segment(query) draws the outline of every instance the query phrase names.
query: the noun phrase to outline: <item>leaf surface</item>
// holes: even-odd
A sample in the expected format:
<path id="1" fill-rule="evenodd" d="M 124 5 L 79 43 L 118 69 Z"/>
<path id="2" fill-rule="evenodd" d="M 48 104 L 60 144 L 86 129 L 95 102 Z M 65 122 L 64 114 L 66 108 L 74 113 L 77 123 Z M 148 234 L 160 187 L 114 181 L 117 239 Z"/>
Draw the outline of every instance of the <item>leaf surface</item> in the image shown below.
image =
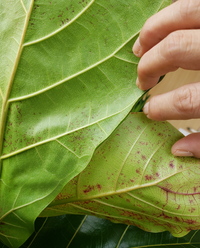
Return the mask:
<path id="1" fill-rule="evenodd" d="M 0 2 L 0 54 L 1 58 L 0 69 L 0 149 L 1 153 L 0 176 L 0 240 L 10 247 L 19 247 L 33 231 L 33 222 L 39 214 L 55 197 L 61 190 L 65 184 L 85 168 L 97 146 L 110 135 L 110 134 L 123 119 L 143 92 L 135 87 L 137 60 L 133 55 L 131 49 L 133 43 L 143 24 L 148 17 L 171 2 L 167 0 L 156 0 L 152 2 L 145 0 L 136 1 L 130 0 L 95 0 L 79 1 L 67 0 L 52 1 L 46 0 L 8 0 Z"/>
<path id="2" fill-rule="evenodd" d="M 153 247 L 164 248 L 200 248 L 200 235 L 199 231 L 192 231 L 187 235 L 181 238 L 174 238 L 169 232 L 157 233 L 152 233 L 146 232 L 134 226 L 129 226 L 122 224 L 115 224 L 107 220 L 98 218 L 93 216 L 65 215 L 61 216 L 44 218 L 38 218 L 36 221 L 36 229 L 33 234 L 21 248 L 78 248 L 76 247 L 85 248 L 103 248 L 107 247 L 112 248 L 149 248 Z M 6 248 L 6 247 L 0 244 L 0 248 Z"/>
<path id="3" fill-rule="evenodd" d="M 181 237 L 187 234 L 191 230 L 196 230 L 200 228 L 200 217 L 199 213 L 200 197 L 199 175 L 200 173 L 200 160 L 188 157 L 176 157 L 171 154 L 171 146 L 183 136 L 176 129 L 166 122 L 157 122 L 149 120 L 143 113 L 131 113 L 110 136 L 106 141 L 99 146 L 86 169 L 76 177 L 69 182 L 51 204 L 43 211 L 42 216 L 49 216 L 65 214 L 86 214 L 108 219 L 112 221 L 137 226 L 144 230 L 151 232 L 155 232 L 170 231 L 175 237 Z"/>

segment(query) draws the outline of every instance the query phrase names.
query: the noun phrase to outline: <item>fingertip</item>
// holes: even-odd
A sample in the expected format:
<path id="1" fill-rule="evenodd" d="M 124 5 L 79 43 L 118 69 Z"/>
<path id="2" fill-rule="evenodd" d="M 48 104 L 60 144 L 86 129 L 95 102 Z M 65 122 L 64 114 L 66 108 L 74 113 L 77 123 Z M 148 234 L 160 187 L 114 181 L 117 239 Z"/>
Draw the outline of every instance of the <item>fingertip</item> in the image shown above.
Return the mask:
<path id="1" fill-rule="evenodd" d="M 184 156 L 189 157 L 194 157 L 194 154 L 191 152 L 186 150 L 182 150 L 176 149 L 178 150 L 173 150 L 172 154 L 175 156 L 181 156 L 186 157 Z"/>
<path id="2" fill-rule="evenodd" d="M 179 140 L 172 146 L 171 151 L 174 156 L 192 157 L 200 158 L 200 152 L 199 148 L 200 144 L 200 133 L 193 133 Z"/>
<path id="3" fill-rule="evenodd" d="M 134 56 L 141 57 L 141 47 L 139 39 L 139 37 L 138 37 L 133 46 L 133 50 L 132 48 L 134 54 L 136 55 Z"/>
<path id="4" fill-rule="evenodd" d="M 143 109 L 143 113 L 149 118 L 149 102 L 148 102 L 144 105 Z"/>

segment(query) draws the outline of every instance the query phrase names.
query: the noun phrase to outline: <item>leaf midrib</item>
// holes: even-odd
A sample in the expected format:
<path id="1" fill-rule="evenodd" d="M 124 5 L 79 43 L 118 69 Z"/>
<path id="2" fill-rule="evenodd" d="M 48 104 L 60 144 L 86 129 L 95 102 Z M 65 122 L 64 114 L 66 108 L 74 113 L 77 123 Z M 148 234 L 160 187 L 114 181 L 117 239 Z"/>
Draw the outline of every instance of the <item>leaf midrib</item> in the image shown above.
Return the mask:
<path id="1" fill-rule="evenodd" d="M 4 131 L 5 129 L 7 117 L 8 110 L 9 104 L 8 100 L 9 98 L 12 86 L 15 76 L 20 59 L 22 51 L 23 51 L 23 44 L 27 29 L 30 17 L 34 3 L 34 0 L 31 0 L 30 8 L 29 9 L 28 14 L 25 10 L 23 4 L 22 6 L 26 14 L 23 31 L 17 54 L 13 68 L 11 74 L 7 89 L 5 96 L 5 98 L 3 102 L 2 113 L 0 124 L 0 151 L 2 155 L 3 145 Z M 2 166 L 2 160 L 0 157 L 0 174 L 1 176 Z"/>
<path id="2" fill-rule="evenodd" d="M 156 186 L 160 183 L 171 177 L 183 172 L 190 169 L 193 165 L 191 165 L 191 166 L 185 169 L 174 173 L 165 178 L 162 179 L 156 182 L 141 185 L 137 185 L 133 187 L 127 188 L 121 190 L 109 192 L 104 193 L 96 195 L 97 196 L 88 196 L 90 197 L 85 196 L 84 198 L 77 198 L 76 200 L 72 199 L 73 200 L 65 199 L 61 200 L 50 203 L 48 207 L 52 207 L 60 205 L 69 204 L 76 202 L 80 202 L 90 200 L 98 201 L 98 199 L 103 197 L 117 195 L 127 193 L 125 194 L 130 194 L 131 191 L 143 188 Z M 187 217 L 189 215 L 180 214 L 167 211 L 165 211 L 163 208 L 162 211 L 169 212 L 170 213 L 175 215 L 179 215 Z M 152 204 L 149 204 L 149 203 L 145 201 L 145 203 L 152 206 L 158 208 Z M 193 217 L 198 217 L 198 215 L 193 215 Z M 133 196 L 136 198 L 138 197 Z M 139 197 L 138 200 L 140 200 Z"/>

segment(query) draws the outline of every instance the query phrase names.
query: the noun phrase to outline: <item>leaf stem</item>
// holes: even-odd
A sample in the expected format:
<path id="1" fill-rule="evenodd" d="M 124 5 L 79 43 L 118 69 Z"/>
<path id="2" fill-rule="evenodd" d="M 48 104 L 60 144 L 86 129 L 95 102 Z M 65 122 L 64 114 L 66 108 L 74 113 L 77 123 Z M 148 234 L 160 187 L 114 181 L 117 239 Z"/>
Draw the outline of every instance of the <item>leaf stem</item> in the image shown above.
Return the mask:
<path id="1" fill-rule="evenodd" d="M 33 6 L 34 2 L 34 0 L 31 0 L 31 3 L 30 8 L 26 16 L 24 27 L 21 40 L 19 46 L 19 47 L 15 61 L 10 78 L 8 85 L 8 86 L 3 104 L 2 113 L 2 117 L 0 123 L 0 151 L 2 154 L 3 148 L 4 134 L 6 123 L 9 105 L 9 101 L 8 103 L 9 98 L 13 83 L 16 73 L 20 59 L 23 49 L 23 44 L 29 21 Z M 2 166 L 2 159 L 0 159 L 0 174 L 1 176 Z"/>

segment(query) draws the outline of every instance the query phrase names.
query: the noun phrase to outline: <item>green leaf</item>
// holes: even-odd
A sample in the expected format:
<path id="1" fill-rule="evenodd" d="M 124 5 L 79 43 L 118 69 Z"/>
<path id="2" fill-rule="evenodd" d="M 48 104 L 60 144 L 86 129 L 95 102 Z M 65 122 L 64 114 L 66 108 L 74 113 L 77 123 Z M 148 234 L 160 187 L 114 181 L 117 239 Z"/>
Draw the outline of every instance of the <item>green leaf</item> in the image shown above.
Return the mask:
<path id="1" fill-rule="evenodd" d="M 120 248 L 146 248 L 154 247 L 163 248 L 161 247 L 170 248 L 200 248 L 200 231 L 191 231 L 189 234 L 182 238 L 174 238 L 169 232 L 157 233 L 158 234 L 146 232 L 134 226 L 129 226 L 122 224 L 115 224 L 109 221 L 92 216 L 65 215 L 63 216 L 44 218 L 38 218 L 36 221 L 36 229 L 34 233 L 21 248 L 78 248 Z M 0 248 L 6 248 L 6 247 L 0 244 Z"/>
<path id="2" fill-rule="evenodd" d="M 108 219 L 112 221 L 137 226 L 142 229 L 151 232 L 155 232 L 170 231 L 175 237 L 181 237 L 187 234 L 191 230 L 196 230 L 200 228 L 200 219 L 199 212 L 200 198 L 199 173 L 200 175 L 199 159 L 188 157 L 176 157 L 171 154 L 171 146 L 179 139 L 183 136 L 172 126 L 166 122 L 157 122 L 150 120 L 142 113 L 131 113 L 103 144 L 101 144 L 95 152 L 91 161 L 85 170 L 69 182 L 55 199 L 43 212 L 41 216 L 49 216 L 66 214 L 86 214 Z"/>
<path id="3" fill-rule="evenodd" d="M 155 0 L 151 2 L 147 0 L 109 0 L 89 0 L 85 1 L 61 0 L 57 1 L 41 0 L 8 0 L 0 2 L 0 40 L 1 44 L 0 51 L 1 62 L 0 67 L 0 149 L 1 153 L 0 176 L 0 240 L 10 247 L 19 247 L 33 231 L 33 222 L 39 214 L 55 197 L 61 190 L 65 184 L 84 169 L 90 160 L 95 149 L 100 143 L 108 137 L 129 112 L 134 104 L 144 92 L 135 87 L 136 73 L 138 59 L 134 57 L 131 50 L 133 43 L 146 19 L 170 3 L 170 0 Z"/>

